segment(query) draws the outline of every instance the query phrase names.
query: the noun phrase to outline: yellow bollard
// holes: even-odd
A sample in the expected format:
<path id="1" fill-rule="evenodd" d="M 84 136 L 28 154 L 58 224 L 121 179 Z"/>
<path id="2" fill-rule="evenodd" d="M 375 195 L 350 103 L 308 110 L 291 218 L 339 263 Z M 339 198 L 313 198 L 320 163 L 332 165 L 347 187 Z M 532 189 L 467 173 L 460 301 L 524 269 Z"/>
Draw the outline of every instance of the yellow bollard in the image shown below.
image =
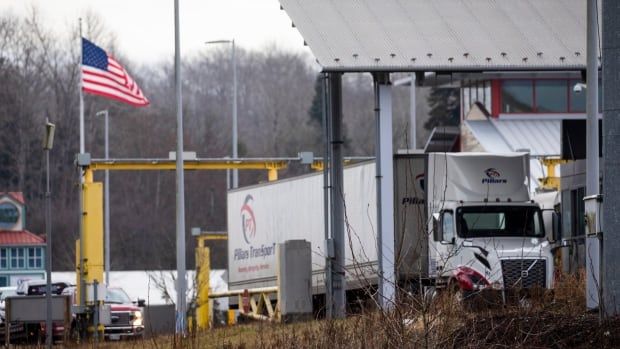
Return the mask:
<path id="1" fill-rule="evenodd" d="M 197 283 L 197 298 L 196 320 L 198 329 L 208 329 L 210 326 L 209 292 L 210 280 L 210 251 L 208 247 L 204 246 L 204 240 L 199 238 L 198 241 L 198 247 L 196 247 Z"/>
<path id="2" fill-rule="evenodd" d="M 233 309 L 229 309 L 227 314 L 228 316 L 227 323 L 230 327 L 231 326 L 236 324 L 236 319 L 235 310 Z"/>
<path id="3" fill-rule="evenodd" d="M 275 169 L 269 169 L 268 172 L 268 181 L 276 181 L 278 178 L 278 173 L 277 169 L 273 168 Z"/>

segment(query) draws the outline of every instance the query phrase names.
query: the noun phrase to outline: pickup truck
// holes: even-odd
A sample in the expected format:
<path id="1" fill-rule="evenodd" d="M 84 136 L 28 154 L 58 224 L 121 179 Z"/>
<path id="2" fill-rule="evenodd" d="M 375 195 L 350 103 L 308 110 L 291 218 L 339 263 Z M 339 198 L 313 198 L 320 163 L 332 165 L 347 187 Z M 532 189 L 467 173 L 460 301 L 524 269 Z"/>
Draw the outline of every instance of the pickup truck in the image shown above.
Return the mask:
<path id="1" fill-rule="evenodd" d="M 145 301 L 139 300 L 134 304 L 122 288 L 116 288 L 112 287 L 107 289 L 105 304 L 109 304 L 111 308 L 111 324 L 105 326 L 104 333 L 106 339 L 113 340 L 119 340 L 122 338 L 142 338 L 144 335 L 144 324 L 142 310 Z"/>
<path id="2" fill-rule="evenodd" d="M 144 307 L 144 301 L 140 300 L 133 302 L 122 288 L 114 287 L 107 288 L 106 297 L 104 303 L 110 306 L 111 323 L 104 326 L 104 337 L 109 340 L 132 339 L 141 339 L 144 335 L 144 324 L 142 314 L 142 307 Z M 77 303 L 75 298 L 76 290 L 75 286 L 64 289 L 63 294 L 71 296 L 73 305 Z"/>

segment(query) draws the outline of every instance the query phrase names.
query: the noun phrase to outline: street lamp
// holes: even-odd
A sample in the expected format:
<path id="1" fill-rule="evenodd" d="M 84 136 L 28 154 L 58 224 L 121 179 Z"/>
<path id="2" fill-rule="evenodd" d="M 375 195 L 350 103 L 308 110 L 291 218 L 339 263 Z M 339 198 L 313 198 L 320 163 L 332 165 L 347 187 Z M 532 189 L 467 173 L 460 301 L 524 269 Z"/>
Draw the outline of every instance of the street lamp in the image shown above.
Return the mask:
<path id="1" fill-rule="evenodd" d="M 104 264 L 105 270 L 105 277 L 106 285 L 109 286 L 110 258 L 110 235 L 109 220 L 110 216 L 109 199 L 109 170 L 105 170 L 104 189 L 104 242 L 105 260 Z M 104 151 L 105 159 L 109 160 L 109 147 L 108 143 L 109 137 L 109 113 L 107 109 L 96 112 L 96 116 L 104 115 Z"/>
<path id="2" fill-rule="evenodd" d="M 237 79 L 236 64 L 235 47 L 235 43 L 234 39 L 230 40 L 218 40 L 208 41 L 204 44 L 220 44 L 224 43 L 226 44 L 231 43 L 231 58 L 233 74 L 233 92 L 232 115 L 232 158 L 237 160 L 238 156 L 238 144 L 237 139 L 238 135 L 237 128 Z M 232 188 L 238 188 L 238 169 L 233 169 L 232 176 Z"/>
<path id="3" fill-rule="evenodd" d="M 50 177 L 50 164 L 49 151 L 53 148 L 53 144 L 55 129 L 55 125 L 46 118 L 44 141 L 43 142 L 43 149 L 46 155 L 46 191 L 45 195 L 46 199 L 45 216 L 46 238 L 46 348 L 52 348 L 52 312 L 51 279 L 52 247 L 51 224 L 51 200 Z"/>

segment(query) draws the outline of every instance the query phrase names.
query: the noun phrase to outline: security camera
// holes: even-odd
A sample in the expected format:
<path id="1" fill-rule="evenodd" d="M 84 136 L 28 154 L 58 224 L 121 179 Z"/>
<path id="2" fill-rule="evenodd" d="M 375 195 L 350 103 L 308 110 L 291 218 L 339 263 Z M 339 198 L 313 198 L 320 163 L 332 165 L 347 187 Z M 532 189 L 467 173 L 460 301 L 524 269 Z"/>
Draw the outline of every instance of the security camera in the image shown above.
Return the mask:
<path id="1" fill-rule="evenodd" d="M 580 93 L 587 88 L 586 84 L 582 83 L 576 83 L 573 88 L 573 92 L 577 93 L 578 94 Z"/>

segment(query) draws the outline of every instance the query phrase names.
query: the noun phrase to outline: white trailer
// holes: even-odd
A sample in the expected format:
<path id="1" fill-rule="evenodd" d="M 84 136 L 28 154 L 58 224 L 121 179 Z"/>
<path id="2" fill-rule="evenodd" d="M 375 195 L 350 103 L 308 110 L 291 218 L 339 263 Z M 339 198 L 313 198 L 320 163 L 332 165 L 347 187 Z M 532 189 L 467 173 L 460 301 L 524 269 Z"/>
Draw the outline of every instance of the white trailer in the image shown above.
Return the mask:
<path id="1" fill-rule="evenodd" d="M 275 286 L 276 278 L 275 245 L 286 240 L 303 239 L 311 241 L 312 255 L 313 285 L 316 292 L 324 287 L 325 250 L 324 245 L 323 176 L 319 173 L 232 190 L 228 194 L 228 229 L 229 233 L 228 246 L 229 289 L 241 289 L 257 287 Z M 347 167 L 344 171 L 344 179 L 346 211 L 346 231 L 349 238 L 345 254 L 345 258 L 349 272 L 348 279 L 355 281 L 376 277 L 371 271 L 376 268 L 377 259 L 375 226 L 376 213 L 375 167 L 371 162 Z"/>
<path id="2" fill-rule="evenodd" d="M 399 154 L 395 156 L 394 184 L 395 196 L 395 263 L 399 284 L 456 285 L 464 292 L 509 287 L 552 287 L 552 259 L 539 206 L 529 199 L 528 180 L 528 157 L 526 153 L 499 154 L 477 153 L 432 153 L 428 154 Z M 324 293 L 325 242 L 322 174 L 318 173 L 233 190 L 228 193 L 228 257 L 230 290 L 272 286 L 276 285 L 275 245 L 286 240 L 305 239 L 311 242 L 314 294 Z M 347 290 L 377 284 L 376 190 L 375 163 L 363 163 L 344 168 L 345 231 L 345 254 Z"/>

